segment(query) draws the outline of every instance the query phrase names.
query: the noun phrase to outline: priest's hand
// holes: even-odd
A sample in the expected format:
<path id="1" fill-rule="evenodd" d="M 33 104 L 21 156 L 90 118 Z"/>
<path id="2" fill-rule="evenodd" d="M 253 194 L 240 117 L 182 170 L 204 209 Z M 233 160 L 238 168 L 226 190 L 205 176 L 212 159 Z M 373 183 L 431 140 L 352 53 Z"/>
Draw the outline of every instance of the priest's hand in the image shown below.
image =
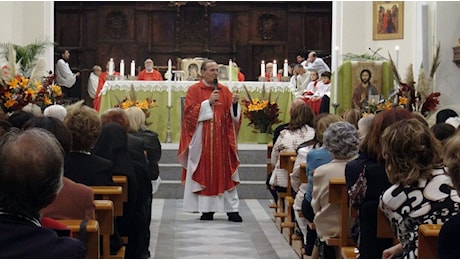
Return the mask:
<path id="1" fill-rule="evenodd" d="M 212 105 L 216 103 L 217 103 L 217 102 L 219 98 L 219 92 L 218 90 L 214 90 L 211 94 L 209 98 L 209 103 Z"/>

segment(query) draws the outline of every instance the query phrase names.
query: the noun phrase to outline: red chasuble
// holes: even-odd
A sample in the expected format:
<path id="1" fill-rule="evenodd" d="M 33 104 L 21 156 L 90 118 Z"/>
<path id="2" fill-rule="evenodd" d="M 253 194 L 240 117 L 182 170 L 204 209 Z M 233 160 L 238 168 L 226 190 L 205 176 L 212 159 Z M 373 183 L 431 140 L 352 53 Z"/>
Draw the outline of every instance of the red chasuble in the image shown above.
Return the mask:
<path id="1" fill-rule="evenodd" d="M 160 72 L 156 70 L 154 70 L 151 72 L 150 73 L 148 72 L 144 69 L 138 75 L 138 80 L 145 80 L 158 81 L 162 81 L 163 79 L 163 78 Z"/>
<path id="2" fill-rule="evenodd" d="M 238 182 L 232 181 L 232 176 L 236 171 L 239 163 L 236 144 L 237 134 L 241 123 L 241 119 L 237 122 L 233 121 L 230 110 L 232 107 L 232 93 L 225 86 L 218 84 L 219 95 L 219 100 L 213 107 L 213 119 L 200 122 L 203 124 L 202 131 L 202 149 L 199 155 L 188 155 L 188 147 L 197 128 L 199 115 L 202 101 L 208 100 L 215 87 L 205 85 L 201 80 L 189 88 L 186 95 L 183 120 L 182 122 L 181 137 L 178 154 L 179 162 L 183 164 L 182 182 L 185 183 L 186 175 L 186 164 L 189 156 L 193 156 L 199 160 L 197 167 L 191 179 L 199 184 L 202 189 L 192 191 L 199 195 L 212 196 L 222 194 L 226 191 L 234 189 Z"/>
<path id="3" fill-rule="evenodd" d="M 97 111 L 99 112 L 100 108 L 101 98 L 99 95 L 106 81 L 108 73 L 106 70 L 99 75 L 99 78 L 98 85 L 93 103 L 93 108 Z M 120 75 L 119 72 L 114 72 L 114 75 Z"/>

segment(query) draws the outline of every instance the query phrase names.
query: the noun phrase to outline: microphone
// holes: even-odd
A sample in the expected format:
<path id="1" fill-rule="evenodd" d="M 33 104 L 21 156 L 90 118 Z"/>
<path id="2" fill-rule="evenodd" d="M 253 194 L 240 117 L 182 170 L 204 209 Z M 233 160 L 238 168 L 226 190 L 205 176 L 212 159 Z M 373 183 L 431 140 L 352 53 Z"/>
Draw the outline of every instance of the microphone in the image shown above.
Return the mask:
<path id="1" fill-rule="evenodd" d="M 218 90 L 218 79 L 214 79 L 213 83 L 214 85 L 214 90 Z"/>

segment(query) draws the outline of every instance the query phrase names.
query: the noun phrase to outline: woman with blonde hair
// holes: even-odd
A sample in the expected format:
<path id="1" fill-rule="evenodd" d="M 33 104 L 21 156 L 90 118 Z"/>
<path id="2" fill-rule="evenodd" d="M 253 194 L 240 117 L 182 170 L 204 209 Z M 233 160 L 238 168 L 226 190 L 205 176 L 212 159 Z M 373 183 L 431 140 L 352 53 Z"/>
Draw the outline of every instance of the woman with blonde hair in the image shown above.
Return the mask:
<path id="1" fill-rule="evenodd" d="M 399 255 L 403 258 L 417 258 L 418 252 L 418 229 L 420 224 L 444 223 L 452 216 L 457 214 L 460 203 L 458 195 L 454 190 L 451 179 L 446 173 L 441 161 L 441 144 L 434 136 L 430 129 L 416 118 L 412 118 L 398 122 L 388 127 L 384 132 L 382 138 L 382 154 L 385 160 L 388 179 L 393 185 L 382 194 L 380 203 L 381 209 L 390 221 L 394 232 L 401 243 L 388 249 L 383 252 L 383 258 L 391 258 Z"/>

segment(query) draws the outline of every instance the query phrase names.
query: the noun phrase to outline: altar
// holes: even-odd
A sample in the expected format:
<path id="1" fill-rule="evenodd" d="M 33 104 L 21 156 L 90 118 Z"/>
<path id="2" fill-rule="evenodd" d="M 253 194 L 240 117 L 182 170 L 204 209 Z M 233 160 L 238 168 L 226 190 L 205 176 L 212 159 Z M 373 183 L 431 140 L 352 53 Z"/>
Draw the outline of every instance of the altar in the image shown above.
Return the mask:
<path id="1" fill-rule="evenodd" d="M 166 142 L 166 136 L 168 128 L 168 97 L 171 101 L 170 116 L 171 114 L 170 123 L 171 139 L 172 143 L 178 143 L 180 139 L 180 135 L 182 111 L 182 104 L 181 97 L 185 97 L 186 92 L 189 86 L 193 85 L 197 81 L 135 81 L 115 80 L 111 81 L 107 80 L 105 83 L 101 92 L 101 99 L 100 114 L 113 107 L 129 96 L 129 91 L 134 88 L 136 95 L 136 100 L 144 100 L 148 98 L 156 100 L 156 107 L 150 109 L 150 115 L 147 119 L 148 128 L 159 134 L 159 139 L 162 143 Z M 290 120 L 289 114 L 290 106 L 294 96 L 289 86 L 289 82 L 267 82 L 247 81 L 243 82 L 221 83 L 228 87 L 234 93 L 239 92 L 240 96 L 240 101 L 245 95 L 245 91 L 243 86 L 246 86 L 252 98 L 260 98 L 264 83 L 266 92 L 271 91 L 271 99 L 273 102 L 278 95 L 277 101 L 280 111 L 279 119 L 284 123 Z M 248 125 L 249 121 L 242 116 L 242 122 L 238 139 L 238 143 L 257 143 L 257 135 L 253 127 Z M 274 124 L 273 129 L 278 126 Z"/>

